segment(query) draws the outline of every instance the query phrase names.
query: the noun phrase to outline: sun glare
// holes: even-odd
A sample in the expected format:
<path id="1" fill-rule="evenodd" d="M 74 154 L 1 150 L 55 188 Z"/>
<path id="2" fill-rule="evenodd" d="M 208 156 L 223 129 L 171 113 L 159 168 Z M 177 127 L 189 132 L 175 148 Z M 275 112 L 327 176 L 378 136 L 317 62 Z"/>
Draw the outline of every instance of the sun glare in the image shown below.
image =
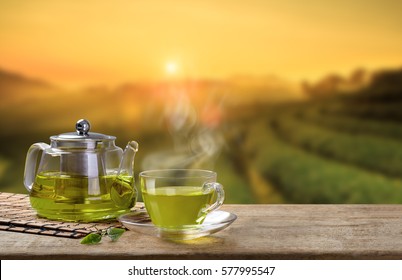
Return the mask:
<path id="1" fill-rule="evenodd" d="M 166 72 L 171 75 L 176 74 L 177 70 L 177 64 L 174 62 L 168 62 L 167 64 L 166 62 L 165 68 Z"/>

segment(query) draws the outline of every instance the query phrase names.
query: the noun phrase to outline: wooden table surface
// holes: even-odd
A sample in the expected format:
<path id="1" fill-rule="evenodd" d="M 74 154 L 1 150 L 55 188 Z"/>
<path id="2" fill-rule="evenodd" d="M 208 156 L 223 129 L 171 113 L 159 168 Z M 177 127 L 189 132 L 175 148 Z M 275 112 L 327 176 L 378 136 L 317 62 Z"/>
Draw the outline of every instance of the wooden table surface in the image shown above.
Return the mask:
<path id="1" fill-rule="evenodd" d="M 402 205 L 224 205 L 222 209 L 236 214 L 238 218 L 233 224 L 224 230 L 208 237 L 182 242 L 169 242 L 156 237 L 143 235 L 130 231 L 126 232 L 117 242 L 104 241 L 96 245 L 81 245 L 77 239 L 43 236 L 31 234 L 0 231 L 0 259 L 402 259 Z"/>

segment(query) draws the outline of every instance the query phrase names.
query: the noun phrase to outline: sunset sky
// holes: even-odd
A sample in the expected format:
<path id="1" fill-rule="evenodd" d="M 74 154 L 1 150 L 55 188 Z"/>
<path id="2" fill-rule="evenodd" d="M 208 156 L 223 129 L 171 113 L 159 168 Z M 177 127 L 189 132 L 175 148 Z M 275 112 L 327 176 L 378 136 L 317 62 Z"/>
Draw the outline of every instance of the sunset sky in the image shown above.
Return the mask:
<path id="1" fill-rule="evenodd" d="M 126 81 L 153 80 L 163 79 L 170 76 L 200 78 L 223 78 L 241 74 L 262 76 L 271 74 L 295 81 L 303 79 L 315 80 L 331 72 L 347 74 L 357 67 L 364 67 L 371 69 L 402 66 L 402 0 L 305 0 L 205 0 L 201 1 L 129 0 L 102 1 L 98 0 L 75 1 L 71 0 L 1 0 L 0 5 L 0 68 L 49 81 L 63 86 L 79 86 L 102 83 L 113 86 Z"/>

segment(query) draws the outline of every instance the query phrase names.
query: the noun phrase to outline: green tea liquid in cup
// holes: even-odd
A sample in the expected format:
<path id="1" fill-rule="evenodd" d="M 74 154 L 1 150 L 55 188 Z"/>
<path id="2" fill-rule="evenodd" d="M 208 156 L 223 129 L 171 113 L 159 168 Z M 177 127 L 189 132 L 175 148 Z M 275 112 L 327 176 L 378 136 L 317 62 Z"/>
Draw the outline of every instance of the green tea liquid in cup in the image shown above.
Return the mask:
<path id="1" fill-rule="evenodd" d="M 222 185 L 216 182 L 216 173 L 208 170 L 186 169 L 167 169 L 165 170 L 155 170 L 145 171 L 140 173 L 140 180 L 142 195 L 146 208 L 152 221 L 156 226 L 166 228 L 185 228 L 200 224 L 203 222 L 207 214 L 219 208 L 222 204 L 224 200 L 224 191 Z"/>

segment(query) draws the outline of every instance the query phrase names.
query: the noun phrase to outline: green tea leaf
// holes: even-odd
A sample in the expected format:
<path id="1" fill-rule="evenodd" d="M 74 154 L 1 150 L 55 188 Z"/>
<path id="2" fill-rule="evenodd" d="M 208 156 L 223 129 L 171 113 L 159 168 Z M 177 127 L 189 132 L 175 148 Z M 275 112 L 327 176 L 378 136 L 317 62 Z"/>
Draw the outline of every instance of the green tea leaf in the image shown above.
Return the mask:
<path id="1" fill-rule="evenodd" d="M 119 228 L 111 228 L 107 229 L 107 235 L 112 239 L 110 240 L 115 241 L 119 239 L 125 231 L 125 229 Z"/>
<path id="2" fill-rule="evenodd" d="M 118 206 L 122 208 L 130 208 L 135 205 L 135 200 L 136 194 L 132 186 L 128 184 L 124 181 L 121 180 L 120 181 L 118 177 L 113 183 L 111 187 L 110 194 L 112 201 Z"/>
<path id="3" fill-rule="evenodd" d="M 102 238 L 100 234 L 94 233 L 90 233 L 82 239 L 80 243 L 83 244 L 98 244 L 101 240 Z"/>

